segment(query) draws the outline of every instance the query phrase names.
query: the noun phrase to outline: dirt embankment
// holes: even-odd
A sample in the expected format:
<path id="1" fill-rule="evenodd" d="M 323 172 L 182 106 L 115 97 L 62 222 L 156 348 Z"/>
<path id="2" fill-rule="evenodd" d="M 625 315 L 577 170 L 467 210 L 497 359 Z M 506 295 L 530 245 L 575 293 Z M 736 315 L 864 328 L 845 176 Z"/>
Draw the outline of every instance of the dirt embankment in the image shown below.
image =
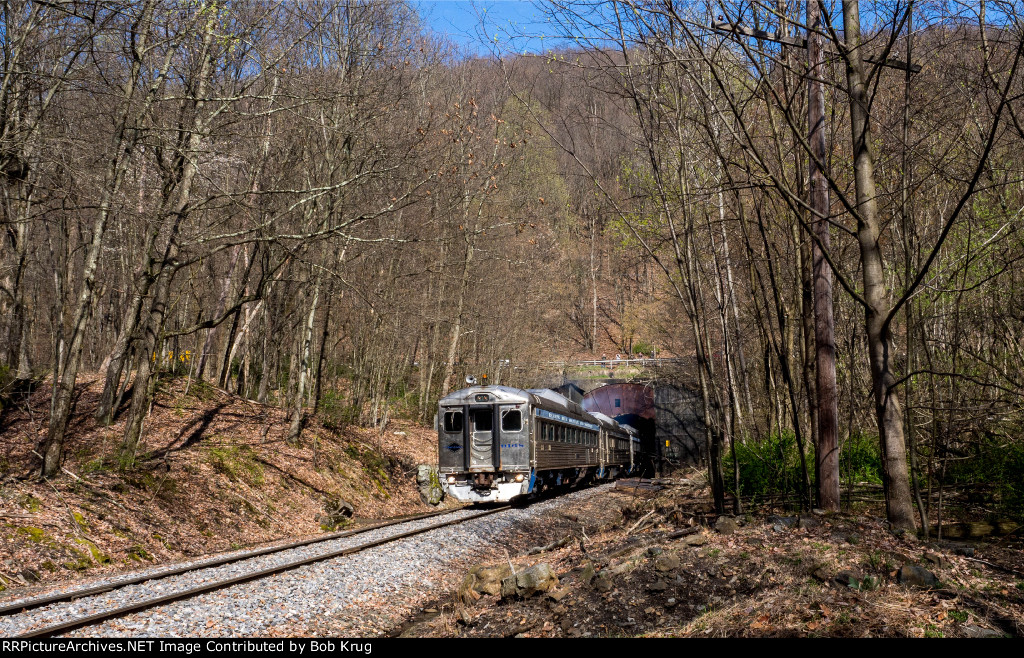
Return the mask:
<path id="1" fill-rule="evenodd" d="M 794 516 L 759 514 L 718 519 L 709 507 L 707 489 L 699 485 L 699 474 L 675 480 L 659 492 L 618 488 L 607 495 L 590 498 L 581 508 L 557 514 L 523 533 L 537 549 L 513 552 L 509 559 L 475 567 L 460 589 L 437 601 L 418 618 L 393 632 L 409 636 L 484 637 L 729 636 L 948 637 L 1018 636 L 1024 632 L 1024 562 L 1020 537 L 1010 536 L 986 542 L 927 544 L 908 534 L 892 534 L 878 515 Z M 511 587 L 501 597 L 501 580 L 514 570 L 519 574 L 544 562 L 559 577 L 556 588 L 527 596 Z"/>
<path id="2" fill-rule="evenodd" d="M 435 442 L 429 429 L 396 420 L 383 429 L 338 428 L 314 418 L 307 425 L 300 445 L 285 442 L 288 426 L 285 411 L 232 396 L 211 386 L 193 381 L 186 396 L 184 379 L 164 383 L 146 423 L 136 468 L 120 471 L 116 457 L 124 428 L 124 419 L 108 427 L 98 426 L 91 416 L 102 383 L 95 377 L 84 377 L 79 385 L 77 407 L 68 435 L 63 474 L 49 481 L 39 481 L 33 474 L 39 463 L 34 451 L 46 429 L 49 387 L 34 392 L 30 406 L 8 410 L 0 427 L 0 590 L 2 599 L 40 583 L 82 578 L 280 539 L 315 534 L 335 525 L 326 517 L 344 501 L 351 505 L 357 518 L 379 518 L 429 510 L 420 500 L 415 483 L 416 464 L 435 462 Z"/>

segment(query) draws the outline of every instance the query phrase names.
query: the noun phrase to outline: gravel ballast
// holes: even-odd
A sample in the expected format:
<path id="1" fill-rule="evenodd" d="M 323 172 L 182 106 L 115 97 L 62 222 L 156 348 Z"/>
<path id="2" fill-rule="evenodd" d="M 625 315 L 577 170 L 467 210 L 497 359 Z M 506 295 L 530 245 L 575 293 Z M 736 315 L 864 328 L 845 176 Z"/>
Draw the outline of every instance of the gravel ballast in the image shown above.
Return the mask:
<path id="1" fill-rule="evenodd" d="M 502 555 L 518 524 L 579 500 L 600 494 L 606 486 L 571 493 L 521 509 L 515 508 L 374 547 L 358 553 L 319 562 L 73 631 L 72 636 L 231 636 L 229 637 L 314 634 L 374 636 L 400 621 L 420 603 L 451 589 L 469 564 L 494 555 Z M 441 517 L 416 520 L 347 537 L 229 564 L 137 584 L 68 603 L 55 604 L 0 619 L 0 635 L 8 637 L 36 629 L 308 557 L 320 555 L 475 514 L 480 510 L 463 510 Z"/>

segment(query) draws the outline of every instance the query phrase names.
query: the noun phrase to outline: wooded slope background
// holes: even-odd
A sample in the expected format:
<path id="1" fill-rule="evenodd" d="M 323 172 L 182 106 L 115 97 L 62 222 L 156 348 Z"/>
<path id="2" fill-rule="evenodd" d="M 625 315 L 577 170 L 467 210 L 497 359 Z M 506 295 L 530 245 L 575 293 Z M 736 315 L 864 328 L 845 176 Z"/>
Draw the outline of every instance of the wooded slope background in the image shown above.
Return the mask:
<path id="1" fill-rule="evenodd" d="M 781 481 L 803 506 L 819 504 L 826 480 L 880 478 L 895 526 L 941 524 L 943 491 L 969 483 L 975 510 L 1024 516 L 1024 441 L 1022 426 L 1024 299 L 1022 25 L 1019 3 L 693 2 L 544 2 L 559 48 L 540 55 L 465 56 L 423 25 L 413 4 L 394 2 L 0 2 L 0 182 L 4 247 L 0 262 L 0 358 L 5 409 L 32 380 L 53 382 L 53 397 L 37 473 L 58 474 L 79 373 L 104 372 L 105 390 L 93 415 L 103 424 L 123 413 L 128 420 L 118 461 L 126 469 L 144 454 L 145 419 L 162 376 L 206 380 L 245 397 L 290 408 L 294 441 L 313 409 L 349 423 L 380 424 L 393 414 L 432 419 L 436 400 L 469 371 L 498 382 L 532 386 L 548 361 L 638 351 L 686 357 L 701 394 L 708 464 L 720 509 L 727 489 L 744 495 Z M 837 449 L 821 447 L 814 284 L 826 271 L 833 277 Z M 808 122 L 808 81 L 821 85 L 825 157 L 816 155 Z M 804 45 L 812 5 L 823 55 L 813 76 Z M 814 210 L 813 185 L 826 190 L 826 211 Z"/>

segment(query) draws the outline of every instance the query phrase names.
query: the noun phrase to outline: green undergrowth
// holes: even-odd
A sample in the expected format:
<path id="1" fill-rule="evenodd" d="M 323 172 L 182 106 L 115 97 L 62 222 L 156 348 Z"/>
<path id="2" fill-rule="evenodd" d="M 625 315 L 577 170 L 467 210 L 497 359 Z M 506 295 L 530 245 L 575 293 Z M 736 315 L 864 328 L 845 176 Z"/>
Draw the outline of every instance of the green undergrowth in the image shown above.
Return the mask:
<path id="1" fill-rule="evenodd" d="M 798 444 L 794 432 L 788 431 L 779 434 L 774 434 L 760 440 L 749 439 L 736 443 L 735 450 L 739 470 L 740 488 L 739 495 L 752 498 L 751 503 L 755 505 L 769 501 L 792 497 L 798 501 L 804 479 Z M 877 437 L 859 433 L 853 435 L 842 444 L 840 455 L 840 474 L 843 481 L 881 483 L 881 462 Z M 729 493 L 736 494 L 733 484 L 733 456 L 730 450 L 723 457 L 723 472 Z M 813 448 L 805 444 L 805 456 L 812 488 L 815 480 Z"/>
<path id="2" fill-rule="evenodd" d="M 1024 522 L 1024 445 L 1012 443 L 990 437 L 980 441 L 973 446 L 970 458 L 950 461 L 947 482 L 964 485 L 968 492 L 967 504 L 980 506 L 993 511 L 996 515 Z"/>

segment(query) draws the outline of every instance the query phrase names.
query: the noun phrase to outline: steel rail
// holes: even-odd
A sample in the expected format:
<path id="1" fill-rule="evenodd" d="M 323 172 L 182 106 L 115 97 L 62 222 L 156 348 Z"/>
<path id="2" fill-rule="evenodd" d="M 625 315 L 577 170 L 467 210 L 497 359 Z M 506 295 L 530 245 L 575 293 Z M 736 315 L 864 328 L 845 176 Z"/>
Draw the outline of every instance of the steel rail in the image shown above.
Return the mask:
<path id="1" fill-rule="evenodd" d="M 110 591 L 131 585 L 181 574 L 202 569 L 220 566 L 291 549 L 351 536 L 399 524 L 452 513 L 464 508 L 457 508 L 426 513 L 346 531 L 332 533 L 290 543 L 217 558 L 213 558 L 186 566 L 176 567 L 85 588 L 25 599 L 0 606 L 0 616 L 15 614 L 54 603 L 65 602 Z"/>
<path id="2" fill-rule="evenodd" d="M 83 617 L 63 623 L 30 630 L 17 636 L 19 638 L 31 638 L 48 637 L 94 624 L 175 601 L 189 598 L 242 583 L 263 578 L 317 562 L 344 556 L 412 536 L 493 514 L 510 509 L 509 505 L 480 512 L 461 518 L 427 526 L 363 544 L 307 558 L 189 589 Z"/>

